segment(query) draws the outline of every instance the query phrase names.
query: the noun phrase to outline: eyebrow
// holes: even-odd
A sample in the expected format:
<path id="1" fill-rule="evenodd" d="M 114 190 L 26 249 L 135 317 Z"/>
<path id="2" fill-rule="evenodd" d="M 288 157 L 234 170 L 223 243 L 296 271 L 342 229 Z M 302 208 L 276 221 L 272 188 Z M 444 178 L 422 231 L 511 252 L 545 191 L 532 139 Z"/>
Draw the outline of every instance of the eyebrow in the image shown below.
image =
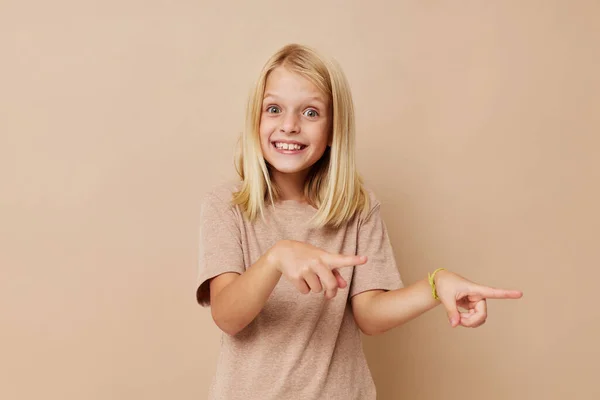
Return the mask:
<path id="1" fill-rule="evenodd" d="M 324 106 L 326 103 L 326 101 L 320 96 L 312 96 L 307 99 L 309 101 L 317 101 L 323 104 Z M 263 100 L 269 98 L 269 97 L 277 99 L 281 98 L 275 94 L 270 92 L 266 92 L 264 95 Z"/>

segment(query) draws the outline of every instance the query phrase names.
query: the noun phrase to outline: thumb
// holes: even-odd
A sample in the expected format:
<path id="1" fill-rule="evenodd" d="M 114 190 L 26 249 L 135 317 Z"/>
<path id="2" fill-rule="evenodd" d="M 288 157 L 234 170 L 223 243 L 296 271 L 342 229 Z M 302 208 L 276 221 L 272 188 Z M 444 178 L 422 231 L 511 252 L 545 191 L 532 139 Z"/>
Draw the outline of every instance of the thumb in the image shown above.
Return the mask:
<path id="1" fill-rule="evenodd" d="M 460 314 L 457 307 L 456 303 L 453 299 L 451 300 L 444 300 L 440 299 L 445 308 L 446 309 L 450 324 L 453 328 L 457 326 L 460 322 Z"/>

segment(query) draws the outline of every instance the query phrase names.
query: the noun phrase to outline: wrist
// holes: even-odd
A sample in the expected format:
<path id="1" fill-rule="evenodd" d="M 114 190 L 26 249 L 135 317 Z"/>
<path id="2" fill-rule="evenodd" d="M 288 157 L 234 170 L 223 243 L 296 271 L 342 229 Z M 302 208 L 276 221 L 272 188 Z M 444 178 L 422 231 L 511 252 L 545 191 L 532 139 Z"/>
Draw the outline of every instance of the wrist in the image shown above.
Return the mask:
<path id="1" fill-rule="evenodd" d="M 448 272 L 443 268 L 439 268 L 432 272 L 433 273 L 428 273 L 428 281 L 431 291 L 431 296 L 432 296 L 434 300 L 438 301 L 440 299 L 439 298 L 437 290 L 440 278 L 444 276 L 444 274 Z"/>
<path id="2" fill-rule="evenodd" d="M 280 268 L 279 249 L 281 246 L 281 242 L 276 242 L 265 254 L 265 260 L 270 270 L 272 270 L 281 273 Z"/>
<path id="3" fill-rule="evenodd" d="M 436 286 L 439 284 L 440 279 L 444 279 L 443 277 L 449 273 L 450 272 L 445 269 L 440 269 L 435 273 L 433 281 Z"/>

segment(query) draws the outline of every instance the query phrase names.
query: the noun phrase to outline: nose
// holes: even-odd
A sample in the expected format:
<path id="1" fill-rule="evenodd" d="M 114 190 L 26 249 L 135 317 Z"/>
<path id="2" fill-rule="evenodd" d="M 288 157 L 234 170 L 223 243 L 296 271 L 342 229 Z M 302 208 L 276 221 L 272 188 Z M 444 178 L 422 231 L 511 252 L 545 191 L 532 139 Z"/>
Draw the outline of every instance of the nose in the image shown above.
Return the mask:
<path id="1" fill-rule="evenodd" d="M 280 132 L 285 133 L 292 134 L 299 133 L 300 128 L 299 123 L 299 118 L 293 113 L 288 113 L 281 119 Z"/>

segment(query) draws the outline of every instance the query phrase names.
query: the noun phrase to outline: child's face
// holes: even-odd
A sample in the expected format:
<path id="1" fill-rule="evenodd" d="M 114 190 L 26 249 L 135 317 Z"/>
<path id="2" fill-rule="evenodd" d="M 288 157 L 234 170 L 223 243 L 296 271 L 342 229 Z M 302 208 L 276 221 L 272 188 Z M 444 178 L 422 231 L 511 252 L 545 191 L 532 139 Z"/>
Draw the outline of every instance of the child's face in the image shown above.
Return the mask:
<path id="1" fill-rule="evenodd" d="M 264 158 L 276 171 L 282 174 L 306 175 L 312 165 L 316 163 L 324 153 L 330 141 L 330 106 L 327 97 L 311 82 L 305 78 L 282 67 L 272 70 L 267 79 L 261 114 L 260 127 L 260 141 Z"/>

